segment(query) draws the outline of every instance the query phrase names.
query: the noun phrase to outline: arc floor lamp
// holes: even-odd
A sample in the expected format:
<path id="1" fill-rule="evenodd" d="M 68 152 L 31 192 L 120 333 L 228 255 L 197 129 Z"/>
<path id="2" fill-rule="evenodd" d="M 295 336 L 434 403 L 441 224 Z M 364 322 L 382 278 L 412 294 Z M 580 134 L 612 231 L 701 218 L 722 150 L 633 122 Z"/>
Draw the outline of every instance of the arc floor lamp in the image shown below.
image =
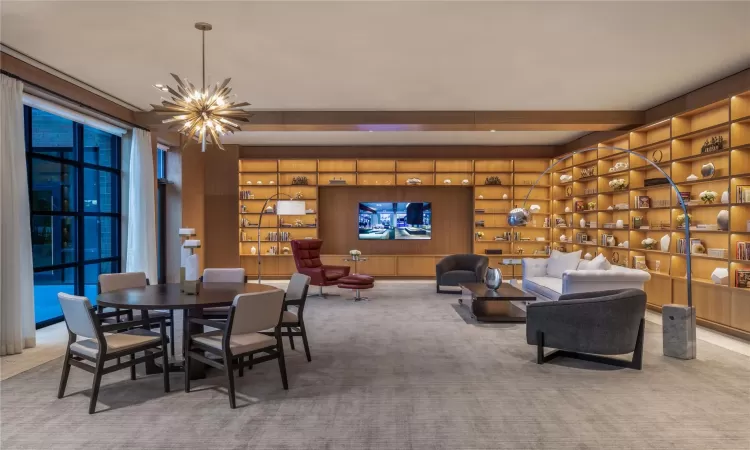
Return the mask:
<path id="1" fill-rule="evenodd" d="M 262 219 L 271 200 L 277 199 L 274 209 L 274 213 L 278 216 L 299 216 L 306 215 L 306 211 L 305 201 L 301 200 L 295 200 L 287 194 L 281 193 L 277 193 L 266 199 L 261 210 L 258 221 L 257 234 L 258 248 L 257 252 L 258 272 L 258 283 L 262 283 L 262 264 L 261 237 Z M 290 200 L 284 200 L 280 199 L 280 196 L 285 196 Z M 279 225 L 277 222 L 277 230 Z"/>
<path id="2" fill-rule="evenodd" d="M 610 146 L 596 146 L 574 151 L 570 154 L 559 159 L 542 173 L 531 186 L 521 207 L 512 209 L 508 215 L 508 225 L 515 227 L 527 225 L 530 217 L 530 211 L 525 207 L 532 191 L 545 175 L 549 173 L 561 163 L 571 158 L 575 155 L 593 151 L 606 150 L 614 152 L 621 152 L 635 156 L 646 162 L 665 177 L 675 192 L 679 205 L 684 213 L 686 262 L 687 306 L 677 305 L 664 305 L 663 313 L 664 355 L 685 359 L 696 359 L 696 341 L 695 332 L 696 328 L 695 311 L 692 300 L 690 230 L 690 217 L 685 203 L 675 182 L 659 165 L 640 154 L 627 149 Z"/>

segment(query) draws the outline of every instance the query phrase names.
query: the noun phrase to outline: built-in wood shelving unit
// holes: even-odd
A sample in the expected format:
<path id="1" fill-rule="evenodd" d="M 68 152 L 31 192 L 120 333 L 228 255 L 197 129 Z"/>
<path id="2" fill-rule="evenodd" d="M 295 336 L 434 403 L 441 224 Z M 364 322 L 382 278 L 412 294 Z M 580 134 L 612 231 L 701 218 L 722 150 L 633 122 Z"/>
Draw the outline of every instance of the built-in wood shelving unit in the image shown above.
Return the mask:
<path id="1" fill-rule="evenodd" d="M 472 251 L 483 255 L 487 249 L 503 250 L 502 254 L 488 254 L 492 267 L 500 267 L 505 277 L 521 278 L 521 257 L 546 257 L 552 242 L 550 222 L 552 197 L 551 175 L 547 174 L 531 192 L 526 206 L 538 205 L 540 209 L 533 214 L 531 223 L 525 227 L 508 227 L 507 214 L 513 207 L 522 205 L 531 186 L 550 165 L 550 159 L 443 159 L 433 160 L 411 159 L 371 159 L 329 160 L 325 159 L 273 160 L 244 159 L 239 161 L 240 254 L 244 266 L 251 272 L 259 257 L 263 259 L 264 273 L 270 276 L 286 276 L 295 271 L 288 241 L 292 239 L 316 238 L 319 232 L 317 219 L 319 186 L 358 186 L 408 186 L 418 178 L 418 186 L 465 187 L 473 190 L 473 219 Z M 378 275 L 401 276 L 434 276 L 434 262 L 445 255 L 374 255 L 369 270 Z M 257 224 L 264 201 L 277 192 L 294 197 L 300 194 L 310 212 L 301 217 L 281 217 L 270 211 L 263 215 L 260 249 L 257 242 Z M 291 232 L 291 238 L 284 241 L 268 240 L 269 233 Z M 293 179 L 302 176 L 307 177 L 308 185 L 295 185 Z M 488 177 L 497 177 L 501 184 L 487 184 Z M 301 221 L 303 227 L 293 227 L 295 219 Z M 510 240 L 495 240 L 503 236 L 509 236 Z M 274 208 L 275 201 L 271 201 L 268 208 Z M 250 254 L 254 246 L 257 254 Z"/>
<path id="2" fill-rule="evenodd" d="M 746 337 L 750 336 L 750 288 L 735 287 L 736 270 L 750 270 L 750 262 L 736 259 L 737 242 L 750 242 L 750 203 L 743 203 L 737 197 L 737 186 L 750 186 L 750 91 L 745 93 L 635 129 L 611 140 L 598 144 L 599 149 L 560 157 L 552 175 L 553 247 L 561 250 L 604 255 L 611 261 L 633 268 L 635 257 L 645 257 L 647 270 L 653 276 L 646 286 L 649 302 L 657 308 L 666 303 L 685 303 L 686 256 L 677 251 L 677 242 L 684 237 L 684 229 L 679 228 L 678 217 L 683 213 L 671 185 L 646 186 L 646 179 L 664 177 L 657 169 L 636 156 L 601 148 L 606 146 L 629 149 L 653 161 L 676 182 L 679 191 L 690 195 L 689 213 L 692 217 L 691 238 L 700 239 L 705 248 L 726 250 L 725 256 L 692 255 L 693 298 L 699 319 L 715 328 Z M 698 225 L 716 225 L 718 212 L 723 210 L 729 211 L 729 230 L 697 229 Z M 729 285 L 715 285 L 710 276 L 716 267 L 729 270 Z M 721 138 L 723 147 L 714 151 L 702 152 L 703 145 L 713 138 Z M 702 204 L 699 198 L 701 191 L 716 191 L 717 197 L 713 204 Z M 606 234 L 615 236 L 616 244 L 628 241 L 628 248 L 605 245 L 601 237 Z M 625 190 L 614 190 L 608 186 L 612 179 L 624 179 L 628 185 Z M 714 165 L 714 176 L 703 176 L 700 169 L 709 162 Z M 645 249 L 641 242 L 648 237 L 657 240 L 656 249 Z M 649 196 L 650 208 L 639 208 L 638 196 Z M 669 248 L 660 249 L 660 240 L 665 234 L 670 236 Z M 585 233 L 593 243 L 576 242 L 577 233 Z M 634 220 L 640 217 L 646 229 L 633 228 Z M 560 175 L 573 175 L 573 182 L 561 183 Z M 582 171 L 593 167 L 596 175 L 582 177 Z M 724 191 L 730 196 L 727 204 L 720 201 Z M 625 228 L 611 227 L 622 219 Z M 622 169 L 622 163 L 627 163 L 627 168 L 610 172 L 611 168 Z M 692 174 L 699 178 L 693 181 L 686 179 Z M 582 218 L 587 224 L 581 227 Z M 561 242 L 563 233 L 567 239 Z"/>

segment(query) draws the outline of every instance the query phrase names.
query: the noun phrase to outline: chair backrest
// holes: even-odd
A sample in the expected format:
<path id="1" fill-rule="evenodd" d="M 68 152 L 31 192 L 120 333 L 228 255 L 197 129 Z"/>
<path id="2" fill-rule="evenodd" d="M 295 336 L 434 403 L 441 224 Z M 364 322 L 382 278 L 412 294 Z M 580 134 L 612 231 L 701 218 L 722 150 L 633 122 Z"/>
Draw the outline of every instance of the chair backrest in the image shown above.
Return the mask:
<path id="1" fill-rule="evenodd" d="M 203 283 L 243 283 L 246 281 L 245 274 L 245 270 L 242 268 L 206 268 L 203 273 Z"/>
<path id="2" fill-rule="evenodd" d="M 128 273 L 121 273 L 103 274 L 99 275 L 99 282 L 100 292 L 103 293 L 129 288 L 144 287 L 148 284 L 148 280 L 144 272 L 132 272 Z"/>
<path id="3" fill-rule="evenodd" d="M 323 241 L 318 239 L 307 239 L 303 240 L 294 240 L 291 242 L 292 246 L 292 250 L 297 270 L 316 268 L 320 267 L 323 265 L 320 258 Z"/>
<path id="4" fill-rule="evenodd" d="M 256 293 L 242 294 L 236 296 L 233 302 L 233 311 L 229 314 L 233 314 L 231 327 L 228 331 L 230 335 L 257 332 L 270 329 L 279 325 L 281 319 L 281 315 L 285 291 L 278 289 L 276 290 Z"/>
<path id="5" fill-rule="evenodd" d="M 71 333 L 83 337 L 96 339 L 98 336 L 97 328 L 92 318 L 91 311 L 92 307 L 89 301 L 86 297 L 77 296 L 64 293 L 58 293 L 58 297 L 63 313 L 66 324 Z"/>
<path id="6" fill-rule="evenodd" d="M 309 286 L 311 281 L 311 277 L 300 273 L 294 273 L 292 276 L 286 291 L 285 300 L 304 300 L 307 294 L 307 289 Z"/>

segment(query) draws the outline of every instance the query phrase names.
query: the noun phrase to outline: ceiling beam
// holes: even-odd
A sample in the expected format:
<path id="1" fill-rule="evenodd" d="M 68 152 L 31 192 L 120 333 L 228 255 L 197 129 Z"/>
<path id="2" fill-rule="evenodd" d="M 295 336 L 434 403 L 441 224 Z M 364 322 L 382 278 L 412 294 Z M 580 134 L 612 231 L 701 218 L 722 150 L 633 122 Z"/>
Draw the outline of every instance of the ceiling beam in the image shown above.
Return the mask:
<path id="1" fill-rule="evenodd" d="M 600 131 L 621 129 L 642 124 L 645 118 L 642 111 L 253 111 L 254 116 L 250 120 L 250 124 L 243 124 L 242 129 L 248 131 L 447 131 Z M 159 116 L 152 112 L 137 113 L 138 123 L 147 123 L 156 128 L 160 126 L 163 116 Z"/>

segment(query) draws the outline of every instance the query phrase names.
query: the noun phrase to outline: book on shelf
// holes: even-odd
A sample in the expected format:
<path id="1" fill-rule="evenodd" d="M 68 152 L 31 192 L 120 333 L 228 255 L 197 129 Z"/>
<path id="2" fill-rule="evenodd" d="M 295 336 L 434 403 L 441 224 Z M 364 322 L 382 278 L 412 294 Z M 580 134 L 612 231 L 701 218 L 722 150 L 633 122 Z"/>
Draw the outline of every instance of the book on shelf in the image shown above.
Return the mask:
<path id="1" fill-rule="evenodd" d="M 737 185 L 736 188 L 736 203 L 750 203 L 750 185 Z"/>
<path id="2" fill-rule="evenodd" d="M 632 267 L 636 269 L 645 270 L 649 269 L 648 268 L 646 262 L 646 257 L 641 255 L 637 255 L 632 257 Z"/>
<path id="3" fill-rule="evenodd" d="M 650 197 L 646 196 L 636 196 L 636 209 L 646 209 L 650 208 L 651 201 Z"/>
<path id="4" fill-rule="evenodd" d="M 736 244 L 736 250 L 735 259 L 740 260 L 746 261 L 750 261 L 750 254 L 748 254 L 748 250 L 750 250 L 750 243 L 746 241 L 738 241 Z"/>
<path id="5" fill-rule="evenodd" d="M 735 271 L 735 287 L 746 288 L 750 287 L 750 270 L 739 270 L 739 269 Z"/>

